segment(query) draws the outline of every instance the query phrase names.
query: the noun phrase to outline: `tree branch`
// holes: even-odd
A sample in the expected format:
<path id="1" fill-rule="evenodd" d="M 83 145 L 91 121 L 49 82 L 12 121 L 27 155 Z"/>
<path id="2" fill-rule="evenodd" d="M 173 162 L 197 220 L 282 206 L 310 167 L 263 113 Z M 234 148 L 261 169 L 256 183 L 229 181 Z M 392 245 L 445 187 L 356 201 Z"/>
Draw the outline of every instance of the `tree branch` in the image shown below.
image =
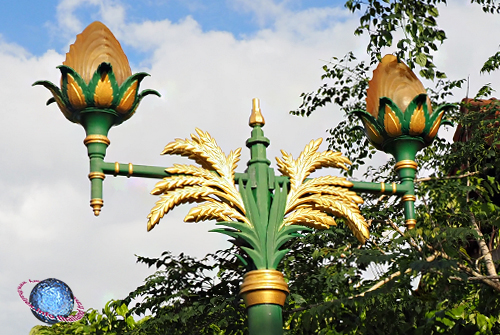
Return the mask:
<path id="1" fill-rule="evenodd" d="M 476 221 L 474 214 L 471 212 L 469 212 L 469 216 L 470 216 L 473 227 L 479 237 L 477 241 L 479 245 L 481 253 L 484 258 L 485 263 L 487 271 L 489 276 L 497 276 L 495 265 L 493 261 L 491 253 L 484 239 L 484 237 Z M 498 279 L 494 279 L 494 281 L 498 281 Z"/>
<path id="2" fill-rule="evenodd" d="M 387 220 L 387 221 L 391 226 L 394 230 L 395 230 L 403 237 L 407 237 L 409 236 L 405 236 L 405 235 L 395 223 L 390 219 Z M 422 252 L 422 250 L 421 248 L 412 237 L 409 237 L 409 241 L 410 245 L 411 245 L 415 248 L 420 252 Z"/>
<path id="3" fill-rule="evenodd" d="M 417 183 L 421 182 L 425 182 L 433 180 L 440 180 L 457 179 L 466 178 L 480 173 L 482 171 L 477 171 L 473 172 L 469 172 L 465 174 L 456 176 L 452 176 L 434 177 L 427 177 L 415 179 L 416 184 Z"/>
<path id="4" fill-rule="evenodd" d="M 357 295 L 350 297 L 350 299 L 357 297 L 363 296 L 367 293 L 375 290 L 381 287 L 395 278 L 401 275 L 401 271 L 398 271 L 392 274 L 387 278 L 378 282 L 370 288 L 367 290 Z M 427 263 L 428 262 L 432 262 L 436 257 L 436 255 L 432 255 L 426 258 Z M 414 270 L 412 268 L 408 268 L 404 273 L 407 274 Z"/>
<path id="5" fill-rule="evenodd" d="M 493 279 L 500 279 L 500 276 L 479 276 L 477 277 L 468 277 L 467 280 L 471 280 L 472 281 L 476 280 Z M 458 277 L 452 276 L 451 275 L 450 279 L 458 280 L 459 281 L 463 281 L 463 279 Z"/>

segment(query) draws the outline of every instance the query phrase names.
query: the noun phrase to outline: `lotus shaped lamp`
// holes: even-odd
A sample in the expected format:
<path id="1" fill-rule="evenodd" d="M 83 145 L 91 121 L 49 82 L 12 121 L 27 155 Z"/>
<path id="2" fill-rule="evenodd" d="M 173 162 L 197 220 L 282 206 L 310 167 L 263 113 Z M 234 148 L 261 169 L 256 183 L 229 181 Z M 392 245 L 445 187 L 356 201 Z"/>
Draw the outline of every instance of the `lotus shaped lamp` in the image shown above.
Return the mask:
<path id="1" fill-rule="evenodd" d="M 128 60 L 119 43 L 111 32 L 103 23 L 97 21 L 90 24 L 82 33 L 78 35 L 74 44 L 70 46 L 70 50 L 66 55 L 66 59 L 59 68 L 61 72 L 61 88 L 48 81 L 37 81 L 33 85 L 42 85 L 51 91 L 53 98 L 49 99 L 47 104 L 55 102 L 68 120 L 85 125 L 81 117 L 87 112 L 104 112 L 113 115 L 110 127 L 121 123 L 132 116 L 143 97 L 149 94 L 160 95 L 155 90 L 145 90 L 139 93 L 139 84 L 148 74 L 143 72 L 132 74 Z"/>
<path id="2" fill-rule="evenodd" d="M 370 141 L 377 149 L 392 153 L 395 141 L 403 139 L 411 139 L 418 142 L 418 150 L 431 144 L 437 133 L 446 110 L 455 107 L 451 104 L 443 104 L 433 111 L 430 100 L 423 85 L 409 67 L 392 55 L 385 55 L 373 73 L 373 77 L 369 84 L 366 101 L 366 111 L 359 111 L 352 112 L 363 121 L 365 133 Z"/>

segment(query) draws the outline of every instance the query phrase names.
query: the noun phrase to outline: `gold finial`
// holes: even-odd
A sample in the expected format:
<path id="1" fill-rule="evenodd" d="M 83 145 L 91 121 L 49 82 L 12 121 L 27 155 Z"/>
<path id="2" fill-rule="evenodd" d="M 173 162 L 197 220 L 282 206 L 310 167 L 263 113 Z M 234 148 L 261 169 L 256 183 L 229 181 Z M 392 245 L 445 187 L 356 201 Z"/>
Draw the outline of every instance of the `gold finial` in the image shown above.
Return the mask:
<path id="1" fill-rule="evenodd" d="M 260 102 L 258 98 L 254 98 L 252 101 L 252 113 L 250 117 L 249 124 L 251 126 L 261 125 L 265 125 L 265 121 L 261 113 L 260 106 Z"/>
<path id="2" fill-rule="evenodd" d="M 101 209 L 103 206 L 103 200 L 98 198 L 95 198 L 90 201 L 90 205 L 93 209 L 94 213 L 95 216 L 99 216 Z"/>

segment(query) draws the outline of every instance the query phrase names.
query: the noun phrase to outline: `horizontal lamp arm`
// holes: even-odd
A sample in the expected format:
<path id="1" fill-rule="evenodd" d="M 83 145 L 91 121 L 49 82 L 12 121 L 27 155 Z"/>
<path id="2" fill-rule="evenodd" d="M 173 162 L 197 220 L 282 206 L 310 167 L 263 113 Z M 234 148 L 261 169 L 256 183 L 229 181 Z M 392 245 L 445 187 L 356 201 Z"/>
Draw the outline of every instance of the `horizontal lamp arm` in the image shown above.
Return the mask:
<path id="1" fill-rule="evenodd" d="M 102 172 L 107 175 L 134 177 L 160 179 L 174 175 L 167 172 L 165 167 L 140 165 L 129 163 L 116 163 L 102 162 Z M 412 185 L 406 182 L 398 183 L 378 183 L 358 181 L 350 181 L 354 184 L 350 189 L 356 192 L 367 193 L 391 195 L 397 195 L 401 196 L 409 192 Z M 235 180 L 248 181 L 249 177 L 247 173 L 235 173 Z M 280 184 L 289 182 L 288 176 L 276 176 L 274 177 Z"/>
<path id="2" fill-rule="evenodd" d="M 107 175 L 121 176 L 134 177 L 145 178 L 162 179 L 176 174 L 167 173 L 165 167 L 154 166 L 140 165 L 129 163 L 118 163 L 102 162 L 101 168 L 103 173 Z M 240 180 L 246 183 L 249 179 L 248 173 L 235 173 L 235 180 Z M 274 176 L 275 180 L 277 180 L 280 184 L 288 182 L 289 178 L 285 176 Z"/>
<path id="3" fill-rule="evenodd" d="M 413 182 L 391 183 L 379 183 L 356 181 L 350 181 L 354 184 L 352 185 L 351 190 L 356 192 L 377 194 L 394 195 L 402 196 L 413 190 Z"/>
<path id="4" fill-rule="evenodd" d="M 126 164 L 118 162 L 114 163 L 102 162 L 102 171 L 104 174 L 118 176 L 136 177 L 160 179 L 173 175 L 165 171 L 165 167 L 150 166 L 142 165 L 138 165 L 130 163 Z"/>

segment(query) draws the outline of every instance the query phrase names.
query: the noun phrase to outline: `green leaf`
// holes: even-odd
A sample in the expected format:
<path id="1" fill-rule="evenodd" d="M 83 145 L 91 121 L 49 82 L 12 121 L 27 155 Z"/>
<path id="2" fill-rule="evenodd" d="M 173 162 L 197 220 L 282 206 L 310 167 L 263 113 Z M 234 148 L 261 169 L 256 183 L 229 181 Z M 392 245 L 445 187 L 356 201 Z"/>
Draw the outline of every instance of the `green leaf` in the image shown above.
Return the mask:
<path id="1" fill-rule="evenodd" d="M 423 53 L 418 53 L 415 58 L 415 62 L 419 65 L 423 67 L 425 67 L 427 62 L 427 55 L 426 55 Z"/>

